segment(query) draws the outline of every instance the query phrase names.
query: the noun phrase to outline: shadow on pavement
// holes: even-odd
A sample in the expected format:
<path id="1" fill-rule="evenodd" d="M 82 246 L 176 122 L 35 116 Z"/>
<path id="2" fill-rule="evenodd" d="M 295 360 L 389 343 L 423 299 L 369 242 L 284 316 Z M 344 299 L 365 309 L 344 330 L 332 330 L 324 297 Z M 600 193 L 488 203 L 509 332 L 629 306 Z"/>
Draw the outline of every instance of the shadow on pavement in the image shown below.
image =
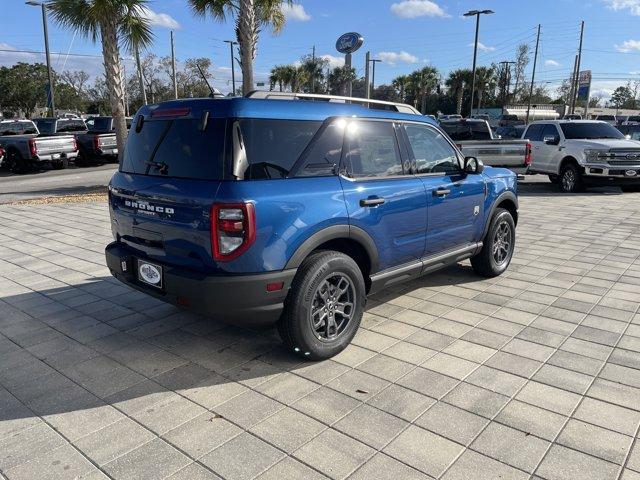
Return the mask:
<path id="1" fill-rule="evenodd" d="M 86 410 L 114 405 L 128 414 L 156 403 L 176 398 L 175 392 L 208 409 L 214 409 L 252 387 L 256 389 L 278 375 L 294 371 L 303 377 L 311 378 L 326 367 L 337 366 L 303 361 L 284 350 L 275 329 L 256 331 L 228 325 L 189 313 L 122 286 L 109 276 L 83 284 L 0 297 L 0 384 L 6 391 L 0 388 L 0 422 L 76 412 L 61 421 L 80 421 Z M 478 280 L 469 267 L 452 267 L 383 293 L 385 301 L 421 288 L 469 283 Z M 12 428 L 12 423 L 0 424 L 0 431 Z M 91 303 L 83 302 L 93 296 Z"/>

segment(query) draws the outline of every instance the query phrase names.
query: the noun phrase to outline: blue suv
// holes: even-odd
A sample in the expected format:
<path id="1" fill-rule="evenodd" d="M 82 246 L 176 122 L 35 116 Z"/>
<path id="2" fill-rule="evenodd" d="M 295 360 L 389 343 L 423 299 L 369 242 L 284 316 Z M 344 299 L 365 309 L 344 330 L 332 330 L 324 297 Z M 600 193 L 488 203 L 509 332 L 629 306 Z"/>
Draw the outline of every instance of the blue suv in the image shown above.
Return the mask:
<path id="1" fill-rule="evenodd" d="M 245 98 L 189 99 L 144 106 L 135 116 L 119 166 L 108 187 L 111 225 L 115 241 L 106 247 L 106 260 L 112 274 L 127 285 L 170 303 L 226 321 L 252 326 L 277 324 L 286 347 L 308 359 L 323 359 L 337 354 L 347 346 L 359 328 L 367 296 L 389 285 L 412 279 L 468 258 L 477 274 L 496 277 L 506 270 L 513 255 L 518 208 L 516 176 L 507 169 L 486 168 L 475 158 L 465 158 L 431 118 L 412 113 L 410 106 L 372 102 L 364 106 L 344 101 L 339 103 L 328 97 L 324 101 Z"/>

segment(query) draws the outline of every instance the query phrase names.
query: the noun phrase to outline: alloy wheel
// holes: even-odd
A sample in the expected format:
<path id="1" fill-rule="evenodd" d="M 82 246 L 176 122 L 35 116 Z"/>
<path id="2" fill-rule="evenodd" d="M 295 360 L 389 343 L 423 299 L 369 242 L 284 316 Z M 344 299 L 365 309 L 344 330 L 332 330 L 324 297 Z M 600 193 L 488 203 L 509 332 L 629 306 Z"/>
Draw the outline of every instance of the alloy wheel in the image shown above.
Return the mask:
<path id="1" fill-rule="evenodd" d="M 498 226 L 495 233 L 493 241 L 493 251 L 492 251 L 494 260 L 498 266 L 502 265 L 510 256 L 513 243 L 513 238 L 511 226 L 507 221 L 502 221 Z"/>
<path id="2" fill-rule="evenodd" d="M 318 339 L 324 341 L 333 341 L 343 333 L 354 315 L 355 309 L 355 290 L 350 279 L 345 275 L 337 273 L 332 273 L 323 280 L 317 288 L 313 297 L 310 316 L 312 327 Z"/>

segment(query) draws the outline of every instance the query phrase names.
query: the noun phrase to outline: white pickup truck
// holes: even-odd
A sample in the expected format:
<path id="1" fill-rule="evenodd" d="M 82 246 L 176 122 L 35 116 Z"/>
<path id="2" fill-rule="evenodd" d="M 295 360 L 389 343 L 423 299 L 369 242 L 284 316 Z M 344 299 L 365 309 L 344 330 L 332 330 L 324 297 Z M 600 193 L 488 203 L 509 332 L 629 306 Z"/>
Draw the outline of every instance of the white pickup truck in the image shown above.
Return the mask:
<path id="1" fill-rule="evenodd" d="M 605 121 L 574 120 L 559 120 L 555 121 L 537 121 L 529 125 L 523 136 L 533 144 L 530 172 L 547 174 L 552 182 L 557 183 L 562 191 L 568 193 L 580 191 L 587 185 L 618 185 L 624 188 L 628 187 L 637 188 L 640 184 L 640 142 L 628 139 L 617 129 Z"/>
<path id="2" fill-rule="evenodd" d="M 519 139 L 503 139 L 495 137 L 487 121 L 479 119 L 440 120 L 440 125 L 462 152 L 465 157 L 475 157 L 479 159 L 486 165 L 494 167 L 501 167 L 509 169 L 520 175 L 526 174 L 531 160 L 531 144 L 527 140 Z"/>

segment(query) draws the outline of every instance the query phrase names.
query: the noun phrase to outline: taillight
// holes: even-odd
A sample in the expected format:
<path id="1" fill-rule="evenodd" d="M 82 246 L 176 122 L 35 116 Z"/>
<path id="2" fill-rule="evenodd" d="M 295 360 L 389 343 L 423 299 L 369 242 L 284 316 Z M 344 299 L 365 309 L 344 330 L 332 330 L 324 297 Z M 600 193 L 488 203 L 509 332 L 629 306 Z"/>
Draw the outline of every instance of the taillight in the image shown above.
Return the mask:
<path id="1" fill-rule="evenodd" d="M 94 150 L 99 150 L 100 148 L 100 139 L 99 135 L 94 135 L 93 138 L 93 142 Z"/>
<path id="2" fill-rule="evenodd" d="M 31 156 L 37 156 L 37 148 L 36 141 L 33 139 L 29 139 L 28 141 L 28 145 Z"/>
<path id="3" fill-rule="evenodd" d="M 525 160 L 524 162 L 525 166 L 529 166 L 531 164 L 532 158 L 531 153 L 532 155 L 532 146 L 531 142 L 527 142 L 526 144 L 525 151 Z"/>
<path id="4" fill-rule="evenodd" d="M 77 151 L 78 149 L 77 141 L 75 136 L 74 135 L 72 142 L 73 147 L 73 151 Z"/>
<path id="5" fill-rule="evenodd" d="M 210 211 L 211 217 L 211 245 L 213 258 L 217 261 L 228 261 L 236 258 L 246 251 L 255 240 L 256 232 L 256 225 L 254 205 L 251 203 L 243 203 L 241 204 L 213 204 Z"/>

